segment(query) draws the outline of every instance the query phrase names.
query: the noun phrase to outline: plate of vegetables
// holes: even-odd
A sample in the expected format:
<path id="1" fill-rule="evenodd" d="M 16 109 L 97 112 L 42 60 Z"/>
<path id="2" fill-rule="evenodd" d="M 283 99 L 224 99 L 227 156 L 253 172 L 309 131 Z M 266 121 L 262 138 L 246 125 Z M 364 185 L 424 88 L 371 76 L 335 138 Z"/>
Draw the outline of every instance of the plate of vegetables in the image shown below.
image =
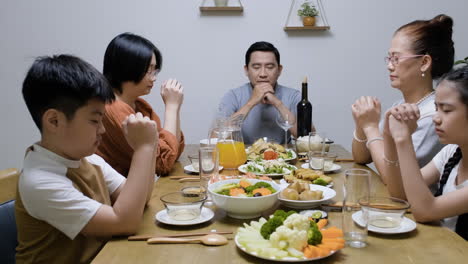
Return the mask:
<path id="1" fill-rule="evenodd" d="M 238 169 L 240 172 L 245 173 L 251 172 L 257 175 L 276 176 L 280 176 L 288 174 L 297 169 L 297 167 L 293 165 L 287 164 L 282 158 L 277 160 L 269 160 L 255 161 L 251 161 L 246 164 L 239 166 Z"/>
<path id="2" fill-rule="evenodd" d="M 250 147 L 246 148 L 247 160 L 254 161 L 268 160 L 281 159 L 288 161 L 293 160 L 297 158 L 297 153 L 293 150 L 288 148 L 284 148 L 284 146 L 268 140 L 268 138 L 260 138 L 253 143 Z"/>
<path id="3" fill-rule="evenodd" d="M 293 211 L 286 212 L 282 210 L 278 210 L 267 219 L 261 218 L 257 221 L 252 221 L 248 224 L 244 223 L 244 227 L 240 227 L 237 232 L 235 238 L 235 242 L 238 248 L 248 254 L 265 260 L 287 262 L 302 262 L 322 259 L 332 255 L 344 247 L 345 243 L 342 230 L 335 227 L 324 228 L 328 224 L 328 219 L 320 219 L 317 223 L 312 219 L 306 216 Z"/>

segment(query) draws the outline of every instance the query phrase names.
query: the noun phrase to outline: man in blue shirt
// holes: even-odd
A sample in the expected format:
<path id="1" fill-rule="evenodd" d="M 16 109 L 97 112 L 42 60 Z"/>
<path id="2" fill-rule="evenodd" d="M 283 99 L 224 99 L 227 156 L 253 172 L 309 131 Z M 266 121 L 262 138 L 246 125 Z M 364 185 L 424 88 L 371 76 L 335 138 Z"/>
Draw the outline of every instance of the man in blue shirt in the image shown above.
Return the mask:
<path id="1" fill-rule="evenodd" d="M 250 82 L 243 85 L 237 88 L 229 90 L 222 98 L 219 109 L 222 115 L 227 116 L 235 117 L 239 115 L 244 115 L 244 120 L 242 128 L 244 143 L 251 144 L 260 137 L 266 137 L 279 143 L 284 143 L 284 131 L 275 121 L 280 112 L 283 117 L 287 116 L 295 124 L 296 114 L 296 108 L 301 99 L 301 95 L 298 90 L 279 85 L 277 82 L 282 70 L 279 51 L 271 43 L 265 42 L 256 42 L 250 46 L 246 53 L 244 70 Z M 287 131 L 294 136 L 296 136 L 296 125 L 295 125 Z"/>

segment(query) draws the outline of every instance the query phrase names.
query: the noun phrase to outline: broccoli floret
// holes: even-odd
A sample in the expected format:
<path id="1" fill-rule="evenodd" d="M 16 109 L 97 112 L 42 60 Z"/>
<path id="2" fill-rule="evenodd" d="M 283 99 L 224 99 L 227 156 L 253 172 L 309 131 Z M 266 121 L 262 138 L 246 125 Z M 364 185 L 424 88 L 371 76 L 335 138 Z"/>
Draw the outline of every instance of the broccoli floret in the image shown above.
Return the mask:
<path id="1" fill-rule="evenodd" d="M 274 214 L 274 216 L 282 218 L 283 221 L 289 216 L 295 213 L 297 213 L 297 212 L 292 210 L 287 212 L 286 212 L 283 210 L 276 210 Z"/>
<path id="2" fill-rule="evenodd" d="M 229 196 L 230 195 L 229 190 L 230 189 L 226 189 L 222 190 L 216 193 L 223 195 Z"/>
<path id="3" fill-rule="evenodd" d="M 256 189 L 255 185 L 252 185 L 248 186 L 244 188 L 246 193 L 250 193 L 254 190 Z"/>
<path id="4" fill-rule="evenodd" d="M 317 223 L 313 220 L 311 220 L 310 223 L 310 228 L 314 228 L 318 230 L 318 228 Z"/>
<path id="5" fill-rule="evenodd" d="M 319 231 L 315 223 L 316 222 L 311 221 L 311 227 L 309 228 L 307 232 L 308 244 L 311 245 L 316 245 L 321 243 L 322 239 L 322 235 L 320 231 Z M 312 223 L 314 223 L 315 225 L 316 226 L 312 227 Z"/>
<path id="6" fill-rule="evenodd" d="M 260 230 L 260 232 L 263 238 L 268 239 L 269 239 L 271 234 L 280 226 L 283 224 L 283 220 L 281 217 L 273 216 L 267 222 L 263 224 Z"/>
<path id="7" fill-rule="evenodd" d="M 269 183 L 264 182 L 258 182 L 253 185 L 257 188 L 265 187 L 264 188 L 272 187 L 271 186 Z"/>
<path id="8" fill-rule="evenodd" d="M 321 178 L 317 178 L 317 179 L 313 181 L 313 185 L 314 184 L 325 186 L 329 184 L 325 181 L 325 180 Z"/>

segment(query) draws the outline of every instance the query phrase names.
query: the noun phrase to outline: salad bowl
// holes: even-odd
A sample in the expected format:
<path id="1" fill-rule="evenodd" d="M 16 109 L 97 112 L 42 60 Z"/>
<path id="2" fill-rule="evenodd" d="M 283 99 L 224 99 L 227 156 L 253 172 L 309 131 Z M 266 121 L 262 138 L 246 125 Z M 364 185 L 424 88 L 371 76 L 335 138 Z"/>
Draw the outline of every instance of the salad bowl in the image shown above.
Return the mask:
<path id="1" fill-rule="evenodd" d="M 219 190 L 223 186 L 234 183 L 239 183 L 240 179 L 229 179 L 227 180 L 219 181 L 209 185 L 208 187 L 208 191 L 215 205 L 219 208 L 223 209 L 230 217 L 238 219 L 249 219 L 258 217 L 265 211 L 273 207 L 278 199 L 278 195 L 281 191 L 281 187 L 273 181 L 268 181 L 256 179 L 247 179 L 251 184 L 255 184 L 258 182 L 265 182 L 270 184 L 272 188 L 276 191 L 268 195 L 253 197 L 237 197 L 229 196 L 217 193 L 216 190 Z"/>

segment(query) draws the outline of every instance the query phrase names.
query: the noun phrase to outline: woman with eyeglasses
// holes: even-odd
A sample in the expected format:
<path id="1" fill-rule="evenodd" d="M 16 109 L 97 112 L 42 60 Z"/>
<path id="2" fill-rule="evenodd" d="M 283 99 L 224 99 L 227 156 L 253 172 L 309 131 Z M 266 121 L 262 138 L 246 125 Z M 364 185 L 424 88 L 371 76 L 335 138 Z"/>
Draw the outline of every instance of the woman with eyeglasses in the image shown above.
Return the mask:
<path id="1" fill-rule="evenodd" d="M 432 117 L 435 113 L 433 80 L 440 77 L 452 68 L 454 59 L 454 45 L 452 39 L 452 31 L 453 21 L 449 16 L 439 15 L 429 20 L 417 20 L 402 26 L 394 33 L 388 55 L 385 59 L 387 66 L 392 87 L 401 91 L 403 98 L 396 102 L 392 106 L 408 103 L 417 105 L 421 115 L 417 123 L 417 128 L 412 135 L 414 146 L 419 167 L 426 165 L 443 146 L 439 141 L 434 128 Z M 382 178 L 383 182 L 387 182 L 386 176 L 381 172 L 386 163 L 395 163 L 396 161 L 386 158 L 384 154 L 384 146 L 382 134 L 383 124 L 380 120 L 381 112 L 381 103 L 376 97 L 364 96 L 356 100 L 351 108 L 355 124 L 355 130 L 353 136 L 352 151 L 355 162 L 365 164 L 373 162 Z"/>
<path id="2" fill-rule="evenodd" d="M 158 115 L 154 111 L 150 104 L 141 97 L 150 93 L 156 80 L 157 75 L 162 67 L 162 55 L 155 45 L 145 38 L 131 33 L 124 33 L 115 37 L 109 44 L 105 53 L 104 60 L 103 73 L 114 89 L 116 101 L 106 106 L 106 111 L 103 121 L 106 132 L 102 135 L 102 140 L 97 153 L 101 156 L 115 169 L 123 175 L 127 175 L 132 159 L 133 149 L 126 142 L 122 128 L 122 123 L 129 114 L 141 113 L 157 123 L 159 135 L 155 173 L 159 175 L 167 175 L 184 149 L 184 138 L 180 128 L 180 109 L 183 102 L 183 88 L 180 82 L 174 79 L 170 79 L 163 82 L 160 91 L 161 96 L 165 105 L 164 122 L 163 127 Z"/>

